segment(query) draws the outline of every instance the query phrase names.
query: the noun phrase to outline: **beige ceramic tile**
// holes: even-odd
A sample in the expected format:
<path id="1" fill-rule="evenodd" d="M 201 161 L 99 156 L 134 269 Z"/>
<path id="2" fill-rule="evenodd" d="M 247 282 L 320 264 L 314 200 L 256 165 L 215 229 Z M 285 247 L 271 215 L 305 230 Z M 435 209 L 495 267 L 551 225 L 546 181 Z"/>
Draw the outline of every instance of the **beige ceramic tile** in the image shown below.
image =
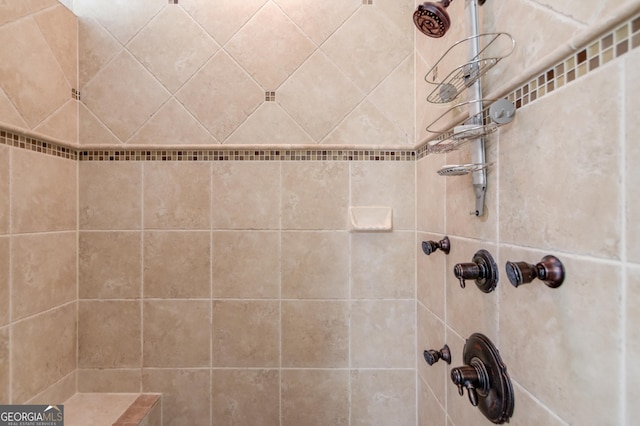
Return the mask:
<path id="1" fill-rule="evenodd" d="M 97 423 L 96 418 L 100 418 L 100 424 L 114 424 L 121 414 L 135 402 L 137 396 L 135 394 L 103 395 L 92 393 L 87 394 L 76 394 L 64 402 L 65 414 L 65 423 L 72 425 L 93 424 Z"/>
<path id="2" fill-rule="evenodd" d="M 617 118 L 621 107 L 619 99 L 611 94 L 620 91 L 617 81 L 610 76 L 619 72 L 619 68 L 613 65 L 591 73 L 577 82 L 549 95 L 544 102 L 531 103 L 500 136 L 500 181 L 500 236 L 504 242 L 587 254 L 610 258 L 620 258 L 621 223 L 620 200 L 622 195 L 619 183 L 621 179 L 621 159 L 617 149 L 611 149 L 611 142 L 620 138 L 620 128 Z M 567 102 L 571 98 L 571 105 L 587 105 L 598 99 L 598 108 L 572 108 Z M 522 158 L 528 158 L 527 173 L 522 172 Z M 565 213 L 549 217 L 550 206 L 556 211 Z M 534 225 L 537 232 L 531 232 Z"/>
<path id="3" fill-rule="evenodd" d="M 8 234 L 10 230 L 10 175 L 11 171 L 9 166 L 10 164 L 10 148 L 5 146 L 0 146 L 0 235 Z"/>
<path id="4" fill-rule="evenodd" d="M 352 15 L 363 3 L 358 0 L 329 0 L 314 4 L 314 8 L 310 8 L 305 4 L 296 0 L 276 0 L 276 2 L 284 11 L 306 34 L 310 38 L 319 46 Z M 323 19 L 316 19 L 319 15 Z"/>
<path id="5" fill-rule="evenodd" d="M 110 62 L 82 89 L 82 102 L 123 142 L 127 141 L 132 134 L 144 124 L 152 114 L 156 112 L 168 98 L 169 94 L 129 52 L 123 51 Z"/>
<path id="6" fill-rule="evenodd" d="M 538 2 L 559 17 L 568 16 L 581 23 L 592 24 L 600 22 L 610 16 L 615 9 L 625 3 L 632 3 L 627 0 L 587 0 L 583 1 L 577 0 L 570 0 L 558 3 L 548 0 L 542 0 Z"/>
<path id="7" fill-rule="evenodd" d="M 278 266 L 280 262 L 280 237 L 278 232 L 234 231 L 213 232 L 213 258 L 212 262 L 213 290 L 213 296 L 219 298 L 278 298 L 280 293 L 280 271 Z"/>
<path id="8" fill-rule="evenodd" d="M 70 10 L 60 4 L 56 6 L 48 9 L 34 16 L 35 19 L 45 39 L 49 45 L 67 80 L 71 87 L 78 89 L 78 63 L 77 59 L 78 53 L 78 19 Z"/>
<path id="9" fill-rule="evenodd" d="M 315 49 L 314 43 L 274 4 L 269 2 L 253 16 L 241 30 L 237 32 L 225 46 L 225 50 L 267 90 L 279 87 L 301 64 Z"/>
<path id="10" fill-rule="evenodd" d="M 319 51 L 311 56 L 280 88 L 277 93 L 277 101 L 292 117 L 316 142 L 320 142 L 362 99 L 364 95 L 335 65 L 326 55 Z M 347 145 L 354 141 L 345 141 Z"/>
<path id="11" fill-rule="evenodd" d="M 515 405 L 514 410 L 514 414 L 509 423 L 512 424 L 520 424 L 529 426 L 560 426 L 568 424 L 555 415 L 546 407 L 545 407 L 528 392 L 528 391 L 512 380 Z"/>
<path id="12" fill-rule="evenodd" d="M 141 232 L 81 232 L 79 238 L 79 260 L 78 295 L 80 299 L 125 299 L 141 297 L 141 285 L 142 237 Z"/>
<path id="13" fill-rule="evenodd" d="M 224 44 L 265 4 L 267 0 L 249 0 L 238 3 L 236 0 L 220 0 L 216 2 L 215 7 L 211 7 L 209 0 L 184 0 L 180 3 L 183 8 L 211 34 L 220 44 Z"/>
<path id="14" fill-rule="evenodd" d="M 358 368 L 414 368 L 416 360 L 415 336 L 416 324 L 416 305 L 414 301 L 365 301 L 353 302 L 351 308 L 351 366 Z"/>
<path id="15" fill-rule="evenodd" d="M 210 367 L 211 306 L 209 301 L 185 300 L 158 300 L 156 301 L 145 301 L 143 305 L 143 367 Z"/>
<path id="16" fill-rule="evenodd" d="M 132 368 L 141 366 L 141 305 L 139 301 L 81 301 L 79 305 L 78 354 L 78 367 L 83 368 Z"/>
<path id="17" fill-rule="evenodd" d="M 21 115 L 18 111 L 15 106 L 1 87 L 0 88 L 0 122 L 4 125 L 8 125 L 19 128 L 28 129 L 29 127 Z"/>
<path id="18" fill-rule="evenodd" d="M 75 14 L 82 17 L 92 17 L 97 19 L 120 43 L 124 45 L 146 25 L 162 8 L 167 6 L 167 2 L 160 0 L 138 0 L 134 2 L 124 0 L 96 2 L 92 0 L 74 0 L 73 5 Z"/>
<path id="19" fill-rule="evenodd" d="M 426 383 L 425 384 L 418 375 L 418 388 L 417 392 L 418 406 L 417 413 L 418 421 L 418 425 L 424 425 L 445 426 L 447 425 L 445 409 L 439 404 L 435 396 Z"/>
<path id="20" fill-rule="evenodd" d="M 144 232 L 144 298 L 209 298 L 211 293 L 211 261 L 210 232 L 206 231 L 183 232 L 179 231 Z"/>
<path id="21" fill-rule="evenodd" d="M 14 236 L 12 242 L 11 281 L 12 319 L 15 320 L 44 311 L 76 299 L 76 283 L 77 236 L 75 232 L 65 233 L 52 233 Z"/>
<path id="22" fill-rule="evenodd" d="M 382 11 L 383 15 L 392 22 L 403 32 L 413 37 L 413 32 L 415 27 L 411 19 L 407 19 L 407 17 L 412 15 L 415 10 L 415 0 L 378 0 L 372 3 L 377 8 Z"/>
<path id="23" fill-rule="evenodd" d="M 446 265 L 446 256 L 443 252 L 439 250 L 428 256 L 424 254 L 421 246 L 423 241 L 430 241 L 439 242 L 444 236 L 436 234 L 418 233 L 418 240 L 415 248 L 417 255 L 417 299 L 421 303 L 430 311 L 442 320 L 445 320 L 445 275 L 450 272 L 445 269 Z"/>
<path id="24" fill-rule="evenodd" d="M 404 142 L 412 145 L 416 141 L 415 130 L 415 118 L 416 114 L 414 101 L 415 95 L 415 87 L 414 55 L 410 55 L 372 92 L 368 99 L 392 122 L 402 130 L 405 136 Z M 395 0 L 388 2 L 396 4 Z"/>
<path id="25" fill-rule="evenodd" d="M 134 162 L 79 162 L 79 217 L 81 229 L 114 230 L 141 229 L 142 175 L 142 164 Z"/>
<path id="26" fill-rule="evenodd" d="M 92 146 L 97 145 L 113 147 L 118 147 L 121 145 L 121 141 L 83 104 L 79 102 L 78 107 L 79 115 L 78 132 L 79 144 L 83 146 Z"/>
<path id="27" fill-rule="evenodd" d="M 18 404 L 23 403 L 74 370 L 76 366 L 76 304 L 68 304 L 64 306 L 13 324 L 12 329 L 11 354 L 12 402 Z M 34 351 L 34 346 L 40 350 Z"/>
<path id="28" fill-rule="evenodd" d="M 339 426 L 345 426 L 349 424 L 349 372 L 345 370 L 282 370 L 282 416 L 281 425 L 286 426 L 322 426 L 326 425 Z M 315 386 L 308 386 L 312 382 Z"/>
<path id="29" fill-rule="evenodd" d="M 282 297 L 289 299 L 345 299 L 349 297 L 349 235 L 345 232 L 282 232 Z"/>
<path id="30" fill-rule="evenodd" d="M 348 213 L 348 197 L 349 165 L 343 162 L 294 162 L 282 164 L 282 229 L 304 229 L 345 230 Z"/>
<path id="31" fill-rule="evenodd" d="M 415 230 L 415 162 L 382 162 L 370 161 L 368 162 L 352 162 L 350 166 L 351 180 L 351 206 L 387 206 L 392 208 L 393 230 Z"/>
<path id="32" fill-rule="evenodd" d="M 626 184 L 626 226 L 627 256 L 630 261 L 640 263 L 640 219 L 640 191 L 638 191 L 637 184 L 640 180 L 640 168 L 636 166 L 640 163 L 640 147 L 635 142 L 640 136 L 640 123 L 635 117 L 635 113 L 640 107 L 640 83 L 637 78 L 632 77 L 635 73 L 631 70 L 637 69 L 640 59 L 640 51 L 634 50 L 626 59 L 626 80 L 625 84 L 626 94 L 625 99 L 626 103 L 625 107 L 626 115 L 625 121 L 627 128 L 625 132 L 626 138 L 625 144 L 626 172 L 625 180 Z"/>
<path id="33" fill-rule="evenodd" d="M 82 92 L 84 87 L 122 48 L 118 41 L 94 19 L 86 16 L 80 16 L 78 20 L 78 56 L 79 78 L 79 86 Z"/>
<path id="34" fill-rule="evenodd" d="M 554 8 L 523 1 L 509 2 L 488 2 L 487 7 L 483 11 L 485 18 L 482 29 L 487 32 L 501 31 L 510 34 L 518 42 L 530 38 L 531 42 L 524 47 L 518 43 L 512 55 L 507 60 L 501 61 L 490 71 L 486 74 L 483 80 L 483 88 L 490 92 L 517 77 L 525 78 L 524 74 L 535 64 L 558 48 L 562 41 L 569 42 L 574 35 L 585 28 L 583 23 L 567 17 L 566 12 L 575 17 L 586 12 L 587 14 L 599 8 L 588 7 L 589 3 L 598 3 L 602 5 L 611 0 L 598 2 L 591 0 L 580 2 L 580 6 L 572 6 L 579 3 L 575 0 L 552 4 Z M 553 8 L 564 9 L 561 13 L 555 12 Z M 532 33 L 536 34 L 535 39 L 531 39 Z M 552 3 L 547 0 L 543 3 Z M 598 15 L 604 20 L 604 16 Z"/>
<path id="35" fill-rule="evenodd" d="M 366 426 L 376 424 L 383 425 L 387 424 L 412 426 L 416 425 L 416 376 L 414 370 L 352 370 L 351 375 L 351 426 L 361 425 Z"/>
<path id="36" fill-rule="evenodd" d="M 276 145 L 308 145 L 316 142 L 284 111 L 282 107 L 275 102 L 264 102 L 224 143 L 231 145 L 253 144 Z"/>
<path id="37" fill-rule="evenodd" d="M 144 164 L 144 173 L 143 184 L 144 225 L 145 229 L 209 229 L 211 221 L 211 184 L 211 164 L 200 162 L 154 162 Z"/>
<path id="38" fill-rule="evenodd" d="M 439 403 L 444 406 L 445 404 L 446 387 L 449 380 L 448 373 L 447 364 L 444 360 L 440 360 L 431 366 L 424 360 L 423 352 L 426 350 L 433 350 L 440 351 L 447 342 L 445 336 L 445 326 L 443 321 L 437 317 L 422 305 L 418 303 L 417 308 L 417 322 L 418 370 L 419 376 L 428 386 L 432 394 L 434 394 Z M 460 354 L 451 353 L 453 364 L 459 363 L 461 359 Z"/>
<path id="39" fill-rule="evenodd" d="M 394 70 L 405 59 L 412 53 L 412 33 L 402 31 L 387 18 L 385 14 L 375 8 L 362 7 L 322 45 L 322 51 L 337 64 L 340 69 L 364 92 L 369 92 Z M 373 27 L 376 31 L 370 31 Z"/>
<path id="40" fill-rule="evenodd" d="M 166 7 L 143 29 L 135 37 L 127 46 L 133 55 L 137 57 L 146 68 L 153 73 L 166 88 L 173 93 L 183 85 L 219 48 L 217 43 L 185 12 L 179 7 Z"/>
<path id="41" fill-rule="evenodd" d="M 77 181 L 76 162 L 25 150 L 14 150 L 13 155 L 11 180 L 12 192 L 11 208 L 12 212 L 12 231 L 16 233 L 45 231 L 72 230 L 76 229 L 77 203 Z"/>
<path id="42" fill-rule="evenodd" d="M 70 99 L 60 108 L 42 122 L 41 124 L 34 128 L 34 131 L 69 143 L 76 144 L 78 140 L 78 101 Z"/>
<path id="43" fill-rule="evenodd" d="M 177 93 L 177 99 L 200 121 L 219 142 L 223 142 L 233 132 L 248 118 L 264 100 L 264 90 L 241 68 L 224 52 L 219 52 L 199 70 L 197 74 Z"/>
<path id="44" fill-rule="evenodd" d="M 280 307 L 278 301 L 213 301 L 213 343 L 213 367 L 279 367 L 280 355 Z"/>
<path id="45" fill-rule="evenodd" d="M 69 99 L 71 91 L 71 87 L 37 24 L 34 19 L 28 18 L 14 22 L 10 25 L 0 26 L 0 44 L 5 46 L 0 55 L 0 81 L 5 92 L 15 105 L 22 116 L 32 129 Z"/>
<path id="46" fill-rule="evenodd" d="M 0 239 L 0 326 L 8 324 L 10 320 L 10 237 L 1 236 Z"/>
<path id="47" fill-rule="evenodd" d="M 415 233 L 402 231 L 390 233 L 352 233 L 351 238 L 351 298 L 395 298 L 407 299 L 415 297 Z"/>
<path id="48" fill-rule="evenodd" d="M 417 224 L 418 230 L 431 232 L 444 233 L 445 229 L 445 210 L 446 178 L 437 175 L 436 171 L 444 165 L 444 158 L 439 155 L 430 155 L 416 162 L 416 198 Z"/>
<path id="49" fill-rule="evenodd" d="M 141 369 L 78 369 L 78 392 L 111 393 L 136 393 L 141 391 Z"/>
<path id="50" fill-rule="evenodd" d="M 0 6 L 0 25 L 3 25 L 7 23 L 27 15 L 30 14 L 30 10 L 26 2 L 3 2 Z"/>
<path id="51" fill-rule="evenodd" d="M 451 245 L 454 249 L 453 255 L 446 256 L 446 267 L 445 286 L 446 308 L 445 312 L 447 324 L 461 336 L 466 336 L 479 331 L 489 335 L 495 335 L 497 328 L 497 319 L 498 293 L 494 291 L 486 295 L 479 289 L 474 280 L 466 280 L 464 290 L 461 286 L 459 281 L 453 274 L 454 266 L 459 263 L 470 263 L 477 252 L 481 249 L 488 251 L 494 259 L 498 268 L 499 279 L 497 284 L 498 288 L 510 285 L 504 274 L 503 266 L 497 256 L 497 251 L 494 245 L 450 237 Z"/>
<path id="52" fill-rule="evenodd" d="M 626 419 L 627 423 L 635 421 L 640 415 L 640 408 L 636 402 L 640 396 L 640 391 L 636 385 L 635 378 L 640 377 L 640 366 L 638 366 L 637 360 L 640 355 L 640 331 L 635 325 L 639 323 L 640 319 L 640 267 L 636 265 L 627 269 L 626 312 L 626 361 L 627 371 L 624 373 L 626 377 L 626 398 L 628 410 Z"/>
<path id="53" fill-rule="evenodd" d="M 10 331 L 9 327 L 2 327 L 0 330 L 0 403 L 5 404 L 9 404 L 10 402 L 10 349 Z"/>
<path id="54" fill-rule="evenodd" d="M 216 424 L 236 424 L 274 426 L 279 426 L 280 422 L 279 408 L 280 404 L 280 373 L 276 370 L 237 370 L 225 369 L 225 370 L 212 370 L 212 417 L 216 420 Z"/>
<path id="55" fill-rule="evenodd" d="M 213 164 L 213 212 L 212 225 L 214 229 L 280 229 L 280 164 L 276 162 L 248 161 L 239 162 L 218 162 Z"/>
<path id="56" fill-rule="evenodd" d="M 153 145 L 164 144 L 179 145 L 183 144 L 194 145 L 214 145 L 218 143 L 205 128 L 178 102 L 174 98 L 163 106 L 128 142 L 129 144 L 140 145 L 150 144 Z"/>
<path id="57" fill-rule="evenodd" d="M 282 341 L 281 346 L 283 367 L 306 367 L 319 368 L 342 367 L 348 366 L 349 339 L 349 309 L 347 303 L 334 301 L 283 301 L 282 306 Z"/>
<path id="58" fill-rule="evenodd" d="M 210 370 L 188 370 L 164 369 L 160 370 L 147 369 L 143 371 L 143 392 L 162 393 L 163 426 L 181 426 L 186 424 L 196 426 L 210 426 L 211 385 Z"/>
<path id="59" fill-rule="evenodd" d="M 515 288 L 505 280 L 500 287 L 500 353 L 512 376 L 544 405 L 570 424 L 582 424 L 621 423 L 620 413 L 610 407 L 615 407 L 621 396 L 618 376 L 608 372 L 619 371 L 619 358 L 611 356 L 612 352 L 618 352 L 622 337 L 621 312 L 622 272 L 617 265 L 581 258 L 575 258 L 558 255 L 567 272 L 565 282 L 558 289 L 550 289 L 539 281 Z M 547 253 L 523 249 L 500 249 L 501 264 L 507 261 L 525 261 L 536 264 Z M 587 372 L 577 366 L 595 365 L 606 362 L 608 368 L 607 372 L 597 371 Z M 610 284 L 597 286 L 592 284 L 605 282 Z"/>
<path id="60" fill-rule="evenodd" d="M 28 6 L 31 12 L 34 13 L 39 11 L 59 4 L 58 0 L 23 0 Z"/>
<path id="61" fill-rule="evenodd" d="M 72 397 L 76 392 L 76 384 L 77 378 L 75 370 L 74 370 L 32 398 L 27 401 L 28 404 L 48 405 L 53 402 L 60 403 L 65 401 Z"/>
<path id="62" fill-rule="evenodd" d="M 335 145 L 344 144 L 357 144 L 370 146 L 381 145 L 406 145 L 413 142 L 412 138 L 387 117 L 376 107 L 370 102 L 366 100 L 352 111 L 327 137 L 322 140 L 323 144 Z"/>

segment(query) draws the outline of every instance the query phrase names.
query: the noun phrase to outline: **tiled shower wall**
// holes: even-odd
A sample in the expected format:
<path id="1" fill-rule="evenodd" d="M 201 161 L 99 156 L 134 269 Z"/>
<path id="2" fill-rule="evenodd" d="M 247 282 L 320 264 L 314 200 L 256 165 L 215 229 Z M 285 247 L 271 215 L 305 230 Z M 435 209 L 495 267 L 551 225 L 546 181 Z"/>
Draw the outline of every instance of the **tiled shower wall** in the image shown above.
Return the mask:
<path id="1" fill-rule="evenodd" d="M 0 134 L 0 403 L 14 403 L 63 401 L 76 391 L 77 244 L 77 162 L 69 158 L 69 151 L 63 148 L 57 150 L 60 155 L 43 155 L 52 150 L 40 143 L 33 151 L 20 148 L 20 142 L 6 139 L 7 134 L 3 130 Z M 71 97 L 77 80 L 77 20 L 70 11 L 55 1 L 4 1 L 0 7 L 0 120 L 4 127 L 17 128 L 42 134 L 51 139 L 74 143 L 77 139 L 77 101 Z"/>
<path id="2" fill-rule="evenodd" d="M 415 333 L 414 162 L 269 161 L 237 162 L 84 162 L 80 162 L 80 190 L 79 391 L 137 391 L 162 392 L 165 424 L 249 424 L 315 425 L 342 424 L 415 424 Z M 394 212 L 394 233 L 350 233 L 346 214 L 349 205 L 390 205 Z"/>
<path id="3" fill-rule="evenodd" d="M 108 145 L 316 145 L 412 146 L 414 142 L 414 57 L 411 15 L 414 5 L 412 0 L 331 0 L 320 2 L 303 2 L 296 0 L 227 0 L 212 2 L 205 0 L 140 0 L 136 1 L 74 0 L 74 12 L 79 16 L 80 109 L 80 143 L 85 146 Z"/>
<path id="4" fill-rule="evenodd" d="M 440 348 L 446 341 L 453 351 L 453 365 L 419 363 L 419 424 L 491 425 L 464 397 L 459 396 L 449 377 L 450 367 L 460 366 L 465 339 L 474 332 L 484 333 L 496 344 L 512 378 L 515 394 L 515 411 L 510 423 L 522 425 L 630 425 L 638 422 L 637 396 L 639 341 L 636 324 L 639 320 L 640 247 L 638 243 L 640 198 L 637 187 L 640 177 L 634 165 L 639 161 L 637 113 L 640 90 L 637 80 L 640 58 L 640 16 L 636 13 L 558 62 L 531 78 L 522 75 L 523 83 L 509 96 L 520 105 L 514 120 L 487 139 L 488 161 L 494 164 L 489 170 L 485 217 L 478 219 L 468 216 L 475 203 L 470 177 L 432 178 L 442 165 L 470 162 L 467 148 L 447 155 L 431 155 L 417 162 L 418 240 L 439 239 L 446 234 L 452 239 L 450 255 L 418 256 L 418 348 Z M 484 24 L 513 33 L 519 44 L 517 53 L 500 64 L 502 75 L 493 73 L 485 81 L 490 92 L 503 78 L 533 63 L 530 55 L 548 53 L 559 44 L 553 38 L 569 39 L 576 30 L 596 24 L 623 2 L 557 2 L 544 7 L 524 1 L 486 2 Z M 548 253 L 560 258 L 568 272 L 563 286 L 552 290 L 538 280 L 516 289 L 508 282 L 504 266 L 507 261 L 539 262 Z M 488 249 L 495 257 L 501 277 L 496 291 L 485 295 L 470 281 L 463 290 L 451 272 L 456 263 L 469 262 L 478 249 Z"/>

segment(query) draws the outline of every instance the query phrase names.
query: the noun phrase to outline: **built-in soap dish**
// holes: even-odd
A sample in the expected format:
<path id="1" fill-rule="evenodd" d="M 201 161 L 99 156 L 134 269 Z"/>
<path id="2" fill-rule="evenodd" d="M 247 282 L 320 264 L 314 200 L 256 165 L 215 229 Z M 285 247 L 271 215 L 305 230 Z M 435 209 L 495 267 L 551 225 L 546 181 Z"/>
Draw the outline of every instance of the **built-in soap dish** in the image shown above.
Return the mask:
<path id="1" fill-rule="evenodd" d="M 388 206 L 359 206 L 357 207 L 350 207 L 349 211 L 351 226 L 351 230 L 355 232 L 371 232 L 392 231 L 392 208 Z"/>

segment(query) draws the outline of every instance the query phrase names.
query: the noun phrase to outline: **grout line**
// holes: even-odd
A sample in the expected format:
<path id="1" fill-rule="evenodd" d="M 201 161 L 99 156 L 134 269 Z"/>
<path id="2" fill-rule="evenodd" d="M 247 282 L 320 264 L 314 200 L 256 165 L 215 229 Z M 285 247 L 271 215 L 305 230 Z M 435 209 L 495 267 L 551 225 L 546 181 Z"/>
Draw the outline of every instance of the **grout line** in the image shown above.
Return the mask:
<path id="1" fill-rule="evenodd" d="M 13 150 L 10 146 L 8 149 L 9 165 L 9 237 L 9 290 L 9 316 L 8 320 L 9 334 L 9 340 L 8 344 L 9 352 L 9 379 L 8 388 L 9 403 L 13 403 L 13 379 L 14 381 L 13 372 L 14 368 L 13 363 L 13 324 L 14 320 L 13 297 L 13 268 L 14 258 L 13 249 L 14 243 L 13 228 L 14 226 L 13 221 L 13 208 L 14 186 L 15 180 L 12 178 L 14 173 L 13 162 Z"/>
<path id="2" fill-rule="evenodd" d="M 140 393 L 144 392 L 143 376 L 144 364 L 144 305 L 145 301 L 144 294 L 144 285 L 145 281 L 144 268 L 145 264 L 144 257 L 145 233 L 145 223 L 144 219 L 145 207 L 144 199 L 145 189 L 144 181 L 145 175 L 145 165 L 141 163 L 139 172 L 140 176 L 140 221 L 140 283 L 140 308 L 140 340 L 139 381 L 138 385 Z"/>
<path id="3" fill-rule="evenodd" d="M 622 64 L 620 73 L 621 91 L 621 107 L 619 137 L 620 169 L 620 219 L 621 223 L 620 236 L 620 259 L 622 263 L 621 274 L 622 281 L 620 291 L 620 334 L 621 342 L 619 375 L 620 379 L 619 388 L 619 411 L 621 416 L 620 423 L 624 425 L 629 418 L 628 409 L 628 398 L 629 380 L 627 372 L 627 331 L 629 326 L 628 321 L 628 305 L 627 301 L 629 282 L 628 271 L 629 267 L 627 247 L 627 212 L 626 207 L 628 202 L 627 198 L 628 176 L 627 147 L 629 143 L 626 139 L 627 119 L 627 85 L 630 75 L 628 71 L 628 61 Z"/>

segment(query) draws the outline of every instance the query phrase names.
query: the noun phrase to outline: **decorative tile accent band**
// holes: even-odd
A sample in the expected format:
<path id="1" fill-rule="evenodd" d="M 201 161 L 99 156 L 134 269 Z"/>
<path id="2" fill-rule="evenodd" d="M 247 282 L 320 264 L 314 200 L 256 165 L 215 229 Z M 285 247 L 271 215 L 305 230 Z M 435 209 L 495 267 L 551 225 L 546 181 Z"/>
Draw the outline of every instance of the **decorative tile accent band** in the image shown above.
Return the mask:
<path id="1" fill-rule="evenodd" d="M 76 149 L 62 146 L 57 144 L 25 136 L 2 130 L 0 130 L 0 145 L 6 145 L 37 152 L 58 157 L 74 160 L 78 160 L 78 153 Z"/>
<path id="2" fill-rule="evenodd" d="M 255 150 L 221 149 L 185 150 L 176 149 L 168 150 L 78 150 L 78 160 L 83 161 L 415 161 L 415 150 L 340 150 L 278 149 Z"/>
<path id="3" fill-rule="evenodd" d="M 68 159 L 83 161 L 414 161 L 425 157 L 428 153 L 426 143 L 422 144 L 414 149 L 398 149 L 388 150 L 371 148 L 359 150 L 341 149 L 280 149 L 276 148 L 258 149 L 243 149 L 221 147 L 193 150 L 171 149 L 159 149 L 105 150 L 97 148 L 72 148 L 0 129 L 0 145 L 7 145 Z M 516 108 L 521 108 L 532 102 L 622 56 L 640 45 L 640 15 L 636 15 L 582 49 L 514 90 L 506 97 L 515 104 Z M 275 92 L 265 92 L 265 101 L 275 100 Z M 80 98 L 80 93 L 72 88 L 72 96 Z M 365 0 L 371 4 L 373 0 Z"/>
<path id="4" fill-rule="evenodd" d="M 518 109 L 546 95 L 616 59 L 626 54 L 631 50 L 640 46 L 640 15 L 637 15 L 612 30 L 561 62 L 549 68 L 544 72 L 512 91 L 507 97 Z"/>

